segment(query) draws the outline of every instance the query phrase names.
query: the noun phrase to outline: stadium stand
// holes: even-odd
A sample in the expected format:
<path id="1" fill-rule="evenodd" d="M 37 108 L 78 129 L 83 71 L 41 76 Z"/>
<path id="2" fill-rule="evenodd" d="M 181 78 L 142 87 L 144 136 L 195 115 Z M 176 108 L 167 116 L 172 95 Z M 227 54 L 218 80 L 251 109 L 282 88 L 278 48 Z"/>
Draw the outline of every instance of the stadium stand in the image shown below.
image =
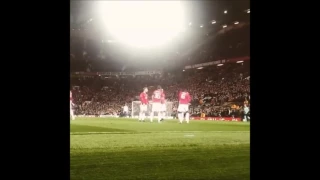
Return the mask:
<path id="1" fill-rule="evenodd" d="M 133 100 L 138 100 L 137 97 L 141 91 L 141 87 L 148 86 L 150 89 L 149 94 L 156 85 L 161 84 L 165 91 L 168 101 L 177 102 L 177 94 L 181 87 L 187 87 L 193 98 L 191 105 L 191 111 L 194 116 L 199 116 L 203 112 L 209 116 L 240 116 L 240 108 L 231 108 L 232 105 L 243 106 L 244 101 L 250 101 L 249 66 L 248 62 L 242 63 L 232 63 L 221 66 L 212 66 L 201 69 L 195 69 L 187 70 L 177 73 L 165 73 L 161 77 L 157 75 L 135 76 L 104 76 L 85 74 L 72 77 L 71 81 L 73 88 L 74 102 L 77 106 L 75 114 L 97 115 L 112 114 L 120 114 L 122 106 L 126 103 L 130 104 Z"/>
<path id="2" fill-rule="evenodd" d="M 193 99 L 190 108 L 192 116 L 200 116 L 204 114 L 208 116 L 238 117 L 242 116 L 244 102 L 248 101 L 248 106 L 250 103 L 250 86 L 249 82 L 250 74 L 250 57 L 248 56 L 250 53 L 250 23 L 241 23 L 236 25 L 231 25 L 226 28 L 214 33 L 205 33 L 199 44 L 187 45 L 178 52 L 166 57 L 170 60 L 165 61 L 168 65 L 161 68 L 161 75 L 138 75 L 134 76 L 120 74 L 124 72 L 146 71 L 146 66 L 141 70 L 141 66 L 133 67 L 126 66 L 124 59 L 128 59 L 129 55 L 122 55 L 119 59 L 119 54 L 109 45 L 104 45 L 106 49 L 110 51 L 103 54 L 90 51 L 90 49 L 98 49 L 96 44 L 88 41 L 86 46 L 88 46 L 87 51 L 80 50 L 79 43 L 79 38 L 71 37 L 71 53 L 70 57 L 72 77 L 71 82 L 73 90 L 74 103 L 77 105 L 75 109 L 75 114 L 82 115 L 91 115 L 120 114 L 121 110 L 125 103 L 131 104 L 131 102 L 136 100 L 143 87 L 149 86 L 149 96 L 151 96 L 152 88 L 159 84 L 164 88 L 167 100 L 173 102 L 177 101 L 177 94 L 180 87 L 187 87 Z M 107 71 L 119 73 L 110 73 L 107 75 L 99 72 L 107 72 Z M 208 64 L 204 62 L 213 62 Z"/>

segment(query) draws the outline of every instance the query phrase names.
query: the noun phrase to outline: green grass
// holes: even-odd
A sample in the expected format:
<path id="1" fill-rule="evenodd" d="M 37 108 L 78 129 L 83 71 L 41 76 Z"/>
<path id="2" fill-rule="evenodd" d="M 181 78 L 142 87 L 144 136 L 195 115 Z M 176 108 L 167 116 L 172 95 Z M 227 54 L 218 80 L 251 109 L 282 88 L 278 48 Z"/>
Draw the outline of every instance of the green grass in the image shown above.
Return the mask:
<path id="1" fill-rule="evenodd" d="M 200 121 L 191 121 L 190 124 L 178 124 L 176 120 L 169 120 L 159 124 L 156 122 L 138 122 L 137 120 L 116 118 L 78 118 L 74 121 L 71 121 L 71 145 L 70 149 L 71 161 L 70 159 L 71 167 L 70 171 L 72 180 L 126 180 L 141 179 L 156 180 L 160 179 L 167 180 L 183 179 L 212 180 L 250 180 L 250 165 L 250 123 L 234 122 Z"/>

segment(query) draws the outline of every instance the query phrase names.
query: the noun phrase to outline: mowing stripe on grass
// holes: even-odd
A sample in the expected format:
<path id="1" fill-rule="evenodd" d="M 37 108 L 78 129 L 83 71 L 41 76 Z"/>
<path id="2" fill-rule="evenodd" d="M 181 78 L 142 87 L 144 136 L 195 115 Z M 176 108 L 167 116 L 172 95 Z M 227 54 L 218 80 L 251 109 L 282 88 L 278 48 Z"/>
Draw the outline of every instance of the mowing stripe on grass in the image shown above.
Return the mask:
<path id="1" fill-rule="evenodd" d="M 202 133 L 206 132 L 211 133 L 248 133 L 251 131 L 146 131 L 144 132 L 70 132 L 70 135 L 87 134 L 129 134 L 146 133 Z"/>

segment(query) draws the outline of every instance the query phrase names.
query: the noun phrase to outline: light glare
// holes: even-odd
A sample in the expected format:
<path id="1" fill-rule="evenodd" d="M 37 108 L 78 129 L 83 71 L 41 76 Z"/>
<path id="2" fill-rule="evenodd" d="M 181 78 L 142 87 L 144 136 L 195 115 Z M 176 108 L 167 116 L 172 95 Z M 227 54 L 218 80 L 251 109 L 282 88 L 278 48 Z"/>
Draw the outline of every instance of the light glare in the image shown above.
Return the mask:
<path id="1" fill-rule="evenodd" d="M 158 46 L 170 41 L 170 40 L 183 31 L 183 26 L 185 23 L 182 5 L 181 5 L 180 1 L 99 1 L 97 5 L 98 11 L 107 29 L 115 38 L 124 43 L 134 46 L 142 47 L 149 46 Z"/>

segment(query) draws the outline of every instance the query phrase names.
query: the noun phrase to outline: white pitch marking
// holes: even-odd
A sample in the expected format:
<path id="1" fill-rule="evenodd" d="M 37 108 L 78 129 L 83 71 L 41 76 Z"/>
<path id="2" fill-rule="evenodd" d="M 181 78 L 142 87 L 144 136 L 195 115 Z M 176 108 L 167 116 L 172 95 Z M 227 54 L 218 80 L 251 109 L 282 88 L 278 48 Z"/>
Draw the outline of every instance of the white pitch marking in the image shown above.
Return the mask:
<path id="1" fill-rule="evenodd" d="M 194 135 L 183 135 L 186 137 L 194 137 Z"/>

